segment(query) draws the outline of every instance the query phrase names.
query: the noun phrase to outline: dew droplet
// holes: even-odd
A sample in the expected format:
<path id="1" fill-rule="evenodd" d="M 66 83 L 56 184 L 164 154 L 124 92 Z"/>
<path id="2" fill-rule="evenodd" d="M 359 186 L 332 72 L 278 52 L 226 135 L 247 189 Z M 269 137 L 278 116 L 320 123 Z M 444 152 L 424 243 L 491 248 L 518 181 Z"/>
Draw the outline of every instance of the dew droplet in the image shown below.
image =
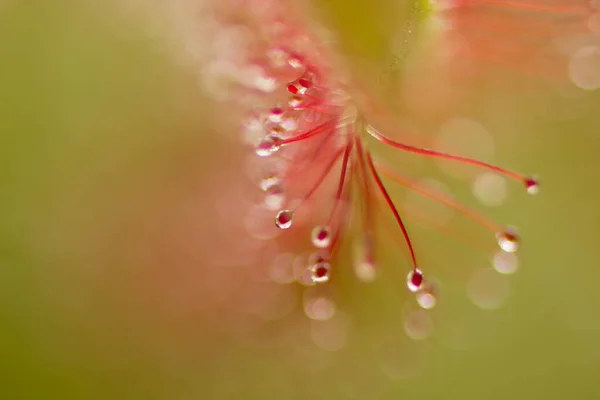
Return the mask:
<path id="1" fill-rule="evenodd" d="M 304 98 L 297 94 L 293 94 L 288 101 L 288 106 L 293 109 L 299 109 L 303 103 L 304 102 Z M 288 90 L 293 93 L 289 88 L 288 86 Z"/>
<path id="2" fill-rule="evenodd" d="M 284 203 L 285 199 L 285 194 L 283 188 L 278 184 L 274 184 L 269 187 L 265 190 L 265 194 L 264 203 L 267 208 L 271 210 L 276 210 L 281 209 Z"/>
<path id="3" fill-rule="evenodd" d="M 407 276 L 407 285 L 408 289 L 412 292 L 416 292 L 420 289 L 422 284 L 423 284 L 423 275 L 422 271 L 417 268 L 414 268 Z"/>
<path id="4" fill-rule="evenodd" d="M 307 90 L 311 88 L 313 86 L 312 81 L 306 78 L 302 78 L 298 80 L 298 83 L 299 85 Z"/>
<path id="5" fill-rule="evenodd" d="M 515 228 L 510 227 L 503 230 L 505 231 L 500 232 L 496 235 L 498 244 L 501 249 L 506 252 L 510 253 L 517 252 L 519 245 L 519 238 L 517 232 Z"/>
<path id="6" fill-rule="evenodd" d="M 274 137 L 280 139 L 281 137 L 285 132 L 285 129 L 280 123 L 269 126 L 268 135 L 272 137 Z"/>
<path id="7" fill-rule="evenodd" d="M 274 174 L 270 174 L 262 179 L 259 184 L 259 186 L 262 191 L 266 191 L 273 186 L 278 185 L 280 185 L 281 180 L 280 177 Z"/>
<path id="8" fill-rule="evenodd" d="M 308 259 L 308 265 L 314 265 L 318 263 L 324 262 L 328 262 L 329 258 L 326 252 L 321 251 L 318 251 L 311 253 Z"/>
<path id="9" fill-rule="evenodd" d="M 416 293 L 416 298 L 417 302 L 422 308 L 427 309 L 431 309 L 435 307 L 437 300 L 437 288 L 433 284 L 429 283 L 425 283 L 421 289 Z"/>
<path id="10" fill-rule="evenodd" d="M 303 95 L 306 93 L 310 86 L 310 81 L 309 81 L 305 79 L 299 79 L 288 84 L 287 88 L 288 92 L 289 92 L 294 95 Z"/>
<path id="11" fill-rule="evenodd" d="M 288 59 L 288 63 L 291 67 L 295 69 L 299 69 L 303 67 L 304 65 L 304 61 L 302 57 L 300 55 L 296 54 L 292 54 Z"/>
<path id="12" fill-rule="evenodd" d="M 313 229 L 311 236 L 312 236 L 312 242 L 315 247 L 320 248 L 328 248 L 331 243 L 332 238 L 331 237 L 331 232 L 329 227 L 325 226 L 318 226 Z"/>
<path id="13" fill-rule="evenodd" d="M 271 155 L 279 150 L 281 145 L 281 140 L 278 136 L 274 135 L 268 135 L 260 141 L 256 148 L 256 155 L 263 157 L 267 157 Z"/>
<path id="14" fill-rule="evenodd" d="M 283 229 L 287 229 L 291 227 L 292 226 L 293 212 L 294 211 L 288 210 L 283 210 L 279 211 L 275 219 L 275 224 L 278 228 Z"/>
<path id="15" fill-rule="evenodd" d="M 527 193 L 533 195 L 538 194 L 540 189 L 539 185 L 539 181 L 537 179 L 530 177 L 525 180 L 525 185 Z"/>
<path id="16" fill-rule="evenodd" d="M 278 107 L 273 107 L 270 111 L 267 117 L 268 120 L 272 122 L 281 122 L 284 115 L 284 111 L 282 108 Z"/>
<path id="17" fill-rule="evenodd" d="M 328 261 L 323 260 L 323 261 L 316 263 L 311 266 L 311 278 L 314 283 L 324 283 L 329 281 L 331 265 Z"/>

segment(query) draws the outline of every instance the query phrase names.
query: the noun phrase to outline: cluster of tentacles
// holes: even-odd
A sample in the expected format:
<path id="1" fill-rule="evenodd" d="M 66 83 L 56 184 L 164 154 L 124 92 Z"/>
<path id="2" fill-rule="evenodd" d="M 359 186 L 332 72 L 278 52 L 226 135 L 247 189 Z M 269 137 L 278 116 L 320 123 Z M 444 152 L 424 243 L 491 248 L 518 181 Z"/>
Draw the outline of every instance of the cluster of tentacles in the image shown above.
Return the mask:
<path id="1" fill-rule="evenodd" d="M 537 180 L 480 161 L 409 145 L 392 139 L 372 125 L 348 92 L 332 73 L 310 54 L 300 54 L 283 46 L 268 50 L 265 69 L 272 85 L 273 105 L 254 110 L 244 124 L 244 131 L 249 134 L 258 162 L 265 162 L 259 185 L 264 194 L 264 207 L 273 211 L 275 225 L 282 230 L 291 229 L 301 208 L 317 208 L 320 222 L 312 225 L 310 242 L 314 250 L 305 267 L 312 284 L 322 284 L 329 281 L 335 257 L 349 223 L 351 210 L 361 209 L 360 232 L 361 259 L 355 261 L 355 271 L 358 277 L 366 281 L 374 279 L 376 272 L 375 238 L 376 230 L 374 213 L 384 205 L 392 215 L 406 245 L 412 266 L 407 275 L 407 288 L 422 299 L 434 296 L 433 290 L 420 267 L 407 226 L 383 180 L 395 182 L 437 201 L 478 223 L 494 235 L 501 250 L 511 253 L 519 248 L 519 238 L 514 228 L 504 228 L 464 205 L 442 194 L 415 184 L 375 157 L 368 147 L 368 140 L 374 140 L 402 151 L 473 165 L 521 182 L 529 194 L 537 193 L 539 186 Z M 358 201 L 359 207 L 351 206 Z"/>

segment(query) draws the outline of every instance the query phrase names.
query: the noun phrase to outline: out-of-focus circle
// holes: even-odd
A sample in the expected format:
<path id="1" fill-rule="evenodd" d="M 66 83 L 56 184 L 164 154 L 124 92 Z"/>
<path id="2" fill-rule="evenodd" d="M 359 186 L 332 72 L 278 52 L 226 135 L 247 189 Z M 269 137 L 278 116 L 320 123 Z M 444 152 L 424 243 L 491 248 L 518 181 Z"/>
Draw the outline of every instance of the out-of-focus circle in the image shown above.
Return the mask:
<path id="1" fill-rule="evenodd" d="M 507 197 L 507 190 L 505 178 L 493 173 L 484 172 L 477 175 L 472 184 L 472 189 L 475 196 L 481 204 L 492 207 L 499 206 L 505 202 Z"/>
<path id="2" fill-rule="evenodd" d="M 377 277 L 377 269 L 373 261 L 362 259 L 355 259 L 354 265 L 355 273 L 358 279 L 366 283 L 370 283 L 374 281 Z"/>
<path id="3" fill-rule="evenodd" d="M 260 309 L 259 314 L 265 321 L 275 320 L 289 315 L 294 309 L 297 303 L 297 298 L 294 292 L 290 287 L 284 286 L 280 286 L 275 289 L 273 296 L 264 304 L 262 309 Z"/>
<path id="4" fill-rule="evenodd" d="M 276 283 L 284 284 L 293 282 L 295 279 L 293 264 L 295 257 L 294 253 L 278 253 L 273 259 L 270 265 L 268 272 L 269 277 Z"/>
<path id="5" fill-rule="evenodd" d="M 571 57 L 569 63 L 569 76 L 573 83 L 580 88 L 586 90 L 595 90 L 600 88 L 600 48 L 597 46 L 585 46 L 578 49 Z"/>
<path id="6" fill-rule="evenodd" d="M 437 303 L 438 290 L 436 285 L 430 282 L 426 282 L 423 288 L 419 290 L 416 294 L 416 300 L 420 307 L 427 310 L 434 308 Z"/>
<path id="7" fill-rule="evenodd" d="M 593 33 L 600 33 L 600 12 L 596 12 L 589 17 L 587 21 L 587 25 L 589 30 Z"/>
<path id="8" fill-rule="evenodd" d="M 407 346 L 403 343 L 388 343 L 383 349 L 381 364 L 380 368 L 387 377 L 392 380 L 403 380 L 414 379 L 418 377 L 422 374 L 427 362 L 423 347 L 415 345 L 415 343 L 411 343 Z"/>
<path id="9" fill-rule="evenodd" d="M 322 296 L 314 296 L 307 290 L 304 297 L 304 309 L 305 313 L 310 319 L 324 321 L 331 319 L 334 316 L 336 309 L 335 303 L 330 298 Z"/>
<path id="10" fill-rule="evenodd" d="M 480 160 L 490 161 L 495 151 L 495 146 L 493 137 L 482 124 L 474 120 L 466 118 L 453 118 L 444 123 L 440 128 L 434 144 L 434 149 L 438 151 L 464 157 L 468 157 Z M 455 178 L 471 178 L 478 172 L 476 168 L 459 161 L 437 158 L 436 161 L 444 173 Z"/>
<path id="11" fill-rule="evenodd" d="M 510 289 L 509 279 L 504 275 L 500 274 L 492 268 L 476 270 L 471 276 L 467 284 L 467 295 L 474 304 L 482 309 L 491 310 L 500 308 L 506 301 L 508 297 Z"/>
<path id="12" fill-rule="evenodd" d="M 500 250 L 494 254 L 492 260 L 493 266 L 496 271 L 502 274 L 512 274 L 516 272 L 518 268 L 518 257 L 515 253 L 511 253 Z"/>
<path id="13" fill-rule="evenodd" d="M 406 315 L 404 319 L 404 327 L 406 332 L 409 337 L 415 340 L 422 340 L 426 338 L 430 335 L 433 330 L 433 320 L 429 312 L 425 310 L 410 310 Z"/>
<path id="14" fill-rule="evenodd" d="M 310 327 L 310 331 L 311 337 L 314 343 L 323 350 L 332 351 L 337 351 L 344 347 L 347 342 L 348 331 L 349 327 L 349 321 L 345 315 L 338 313 L 333 317 L 325 321 L 317 320 L 311 320 Z"/>

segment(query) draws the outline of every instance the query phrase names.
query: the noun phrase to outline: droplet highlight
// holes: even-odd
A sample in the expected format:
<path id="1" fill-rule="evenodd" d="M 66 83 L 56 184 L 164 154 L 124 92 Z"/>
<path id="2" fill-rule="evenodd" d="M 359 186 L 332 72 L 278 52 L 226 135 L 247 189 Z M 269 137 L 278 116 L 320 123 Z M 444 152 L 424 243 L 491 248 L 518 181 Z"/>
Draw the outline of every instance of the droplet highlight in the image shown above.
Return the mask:
<path id="1" fill-rule="evenodd" d="M 330 277 L 331 264 L 327 261 L 323 260 L 311 266 L 311 280 L 315 283 L 324 283 L 329 281 Z"/>
<path id="2" fill-rule="evenodd" d="M 284 114 L 284 109 L 283 109 L 279 107 L 273 107 L 270 111 L 267 117 L 269 121 L 276 123 L 282 121 Z"/>
<path id="3" fill-rule="evenodd" d="M 533 195 L 538 194 L 540 189 L 539 185 L 539 181 L 537 179 L 530 177 L 525 180 L 525 187 L 528 194 Z"/>
<path id="4" fill-rule="evenodd" d="M 282 210 L 280 211 L 279 211 L 275 219 L 275 224 L 278 228 L 283 229 L 288 229 L 292 226 L 293 212 L 294 211 L 288 210 Z"/>
<path id="5" fill-rule="evenodd" d="M 423 272 L 417 268 L 416 268 L 409 272 L 407 276 L 407 285 L 408 289 L 412 292 L 416 292 L 421 288 L 424 279 Z"/>
<path id="6" fill-rule="evenodd" d="M 300 109 L 304 102 L 304 98 L 302 96 L 298 95 L 292 95 L 288 101 L 288 106 L 293 109 Z"/>
<path id="7" fill-rule="evenodd" d="M 300 55 L 294 54 L 292 54 L 288 59 L 288 65 L 294 69 L 298 69 L 303 68 L 305 64 L 303 59 Z"/>
<path id="8" fill-rule="evenodd" d="M 278 151 L 280 149 L 282 140 L 278 136 L 274 135 L 268 135 L 260 141 L 255 150 L 257 155 L 261 157 L 267 157 Z"/>
<path id="9" fill-rule="evenodd" d="M 517 232 L 515 228 L 510 227 L 503 230 L 505 231 L 500 232 L 496 235 L 498 244 L 501 249 L 506 252 L 511 253 L 516 252 L 519 247 L 519 237 Z"/>
<path id="10" fill-rule="evenodd" d="M 318 226 L 313 229 L 311 236 L 313 245 L 318 248 L 326 248 L 330 246 L 332 240 L 331 236 L 331 231 L 329 227 L 325 226 Z"/>
<path id="11" fill-rule="evenodd" d="M 285 199 L 285 193 L 282 187 L 278 184 L 274 184 L 265 190 L 264 204 L 267 209 L 272 210 L 279 210 L 284 205 Z"/>
<path id="12" fill-rule="evenodd" d="M 273 186 L 279 185 L 281 181 L 280 177 L 276 175 L 272 174 L 261 179 L 259 186 L 261 190 L 266 192 L 267 190 Z"/>

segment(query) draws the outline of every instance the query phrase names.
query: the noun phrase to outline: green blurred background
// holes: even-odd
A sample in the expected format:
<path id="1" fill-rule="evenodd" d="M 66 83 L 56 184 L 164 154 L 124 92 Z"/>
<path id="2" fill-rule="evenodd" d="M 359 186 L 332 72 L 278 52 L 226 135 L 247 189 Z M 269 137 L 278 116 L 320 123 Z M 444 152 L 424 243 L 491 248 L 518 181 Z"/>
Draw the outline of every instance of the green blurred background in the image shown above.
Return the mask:
<path id="1" fill-rule="evenodd" d="M 194 68 L 179 65 L 159 35 L 135 18 L 115 12 L 112 5 L 89 1 L 0 1 L 0 52 L 2 63 L 0 106 L 2 111 L 0 157 L 0 396 L 4 399 L 307 399 L 393 399 L 397 398 L 526 399 L 598 398 L 600 371 L 600 269 L 600 217 L 597 204 L 600 196 L 594 173 L 600 170 L 600 105 L 597 92 L 566 99 L 550 92 L 527 91 L 494 87 L 493 82 L 476 87 L 469 103 L 461 107 L 495 133 L 496 161 L 516 169 L 540 173 L 543 185 L 538 198 L 526 196 L 511 186 L 509 201 L 485 212 L 492 217 L 518 225 L 525 240 L 518 273 L 510 277 L 510 294 L 504 307 L 493 311 L 480 310 L 463 293 L 470 268 L 488 263 L 487 256 L 415 227 L 416 241 L 432 271 L 443 281 L 444 295 L 432 315 L 436 328 L 427 340 L 408 340 L 401 326 L 405 295 L 393 272 L 369 287 L 352 282 L 349 273 L 338 282 L 341 307 L 353 320 L 347 343 L 340 352 L 310 351 L 296 343 L 277 340 L 278 327 L 258 328 L 257 338 L 222 334 L 192 312 L 172 309 L 145 278 L 162 274 L 144 264 L 143 247 L 160 239 L 147 238 L 148 232 L 158 229 L 187 181 L 202 182 L 209 169 L 227 162 L 228 141 L 215 139 L 208 118 L 210 103 L 199 90 Z M 386 41 L 409 19 L 417 31 L 429 14 L 422 5 L 386 2 L 332 1 L 318 5 L 324 19 L 339 32 L 348 56 L 382 98 L 381 79 L 402 79 L 402 61 L 416 41 L 411 38 L 392 55 Z M 472 204 L 466 187 L 446 179 L 453 192 Z M 305 367 L 297 368 L 289 360 L 289 348 L 297 346 Z M 417 173 L 435 173 L 425 167 Z"/>

